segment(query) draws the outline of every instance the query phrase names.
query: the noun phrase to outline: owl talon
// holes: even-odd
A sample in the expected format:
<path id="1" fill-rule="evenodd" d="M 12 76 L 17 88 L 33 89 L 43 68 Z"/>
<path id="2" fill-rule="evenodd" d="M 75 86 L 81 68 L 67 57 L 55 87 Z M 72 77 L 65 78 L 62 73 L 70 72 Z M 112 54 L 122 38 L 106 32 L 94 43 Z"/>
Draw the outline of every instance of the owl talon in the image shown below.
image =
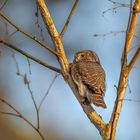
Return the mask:
<path id="1" fill-rule="evenodd" d="M 82 101 L 83 106 L 84 105 L 90 104 L 88 100 L 86 98 L 82 98 L 81 103 Z"/>

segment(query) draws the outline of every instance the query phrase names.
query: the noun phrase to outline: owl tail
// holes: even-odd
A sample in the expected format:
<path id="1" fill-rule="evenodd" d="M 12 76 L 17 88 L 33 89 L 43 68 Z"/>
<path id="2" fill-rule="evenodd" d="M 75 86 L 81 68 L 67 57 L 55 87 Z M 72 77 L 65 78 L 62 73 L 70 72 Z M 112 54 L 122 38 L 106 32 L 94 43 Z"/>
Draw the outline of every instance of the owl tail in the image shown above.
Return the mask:
<path id="1" fill-rule="evenodd" d="M 98 94 L 88 94 L 88 96 L 87 96 L 90 103 L 92 103 L 97 106 L 99 107 L 106 108 L 107 108 L 107 107 L 104 101 L 103 96 L 104 95 Z"/>

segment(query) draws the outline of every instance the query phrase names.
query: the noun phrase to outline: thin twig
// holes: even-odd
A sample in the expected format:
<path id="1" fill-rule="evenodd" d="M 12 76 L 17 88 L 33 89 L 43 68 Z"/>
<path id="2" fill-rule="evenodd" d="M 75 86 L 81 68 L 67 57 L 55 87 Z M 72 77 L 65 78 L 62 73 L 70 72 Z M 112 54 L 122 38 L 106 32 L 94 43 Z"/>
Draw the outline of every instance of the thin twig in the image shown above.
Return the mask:
<path id="1" fill-rule="evenodd" d="M 140 103 L 140 100 L 132 99 L 123 99 L 118 101 L 123 101 L 121 100 L 126 101 L 135 102 Z"/>
<path id="2" fill-rule="evenodd" d="M 5 0 L 1 7 L 0 6 L 0 11 L 3 9 L 6 4 L 7 4 L 8 0 Z"/>
<path id="3" fill-rule="evenodd" d="M 25 56 L 30 59 L 38 63 L 39 64 L 40 64 L 45 67 L 50 69 L 58 73 L 61 73 L 61 70 L 55 67 L 50 65 L 45 62 L 44 62 L 41 60 L 37 58 L 22 50 L 21 50 L 13 45 L 2 40 L 0 40 L 0 43 L 4 44 L 5 46 L 11 48 Z"/>
<path id="4" fill-rule="evenodd" d="M 28 81 L 27 87 L 32 99 L 36 112 L 37 116 L 37 127 L 39 130 L 40 126 L 39 113 L 37 105 L 35 99 L 33 95 L 33 93 L 30 86 L 30 83 Z"/>
<path id="5" fill-rule="evenodd" d="M 111 31 L 106 33 L 96 34 L 92 35 L 95 37 L 100 37 L 100 36 L 104 37 L 110 35 L 114 34 L 112 35 L 116 36 L 118 34 L 122 33 L 126 33 L 126 31 L 125 30 L 122 30 L 118 31 Z"/>
<path id="6" fill-rule="evenodd" d="M 140 48 L 138 48 L 135 54 L 131 60 L 128 66 L 128 72 L 130 73 L 131 70 L 136 62 L 140 55 Z"/>
<path id="7" fill-rule="evenodd" d="M 6 112 L 1 113 L 3 112 L 1 111 L 0 113 L 3 114 L 7 115 L 14 116 L 18 117 L 22 119 L 34 129 L 40 136 L 42 140 L 46 140 L 45 139 L 43 135 L 39 130 L 39 129 L 34 126 L 30 121 L 27 120 L 29 119 L 27 119 L 14 107 L 6 101 L 4 99 L 0 98 L 0 101 L 8 106 L 18 114 Z"/>
<path id="8" fill-rule="evenodd" d="M 27 88 L 29 92 L 34 105 L 36 111 L 37 121 L 37 127 L 39 130 L 39 112 L 37 106 L 37 104 L 33 95 L 33 93 L 30 86 L 30 81 L 28 79 L 27 74 L 21 74 L 17 60 L 14 53 L 13 55 L 12 55 L 12 56 L 15 62 L 16 66 L 16 68 L 17 72 L 16 72 L 18 76 L 22 77 L 23 80 L 25 85 L 27 85 Z"/>
<path id="9" fill-rule="evenodd" d="M 40 127 L 39 114 L 36 102 L 34 98 L 33 93 L 30 87 L 30 84 L 28 84 L 27 87 L 30 93 L 32 100 L 34 104 L 37 115 L 37 127 L 39 130 Z"/>
<path id="10" fill-rule="evenodd" d="M 112 0 L 107 0 L 113 4 L 124 5 L 124 3 L 117 2 Z"/>
<path id="11" fill-rule="evenodd" d="M 99 33 L 93 34 L 93 37 L 105 37 L 110 35 L 114 35 L 115 36 L 121 33 L 126 33 L 128 31 L 124 30 L 119 30 L 121 31 L 112 31 L 105 33 Z M 135 39 L 138 39 L 136 40 L 140 41 L 140 38 L 136 35 L 134 34 Z"/>
<path id="12" fill-rule="evenodd" d="M 47 90 L 47 91 L 41 100 L 39 104 L 38 111 L 39 111 L 41 107 L 47 96 L 50 91 L 50 90 L 52 87 L 55 81 L 58 76 L 58 74 L 55 74 L 55 76 L 50 84 L 48 89 Z"/>
<path id="13" fill-rule="evenodd" d="M 29 58 L 27 56 L 27 61 L 29 69 L 29 74 L 31 75 L 32 74 L 31 70 L 31 66 Z"/>
<path id="14" fill-rule="evenodd" d="M 8 37 L 10 37 L 17 33 L 18 31 L 19 30 L 15 30 L 15 31 L 9 34 Z"/>
<path id="15" fill-rule="evenodd" d="M 19 65 L 18 64 L 17 60 L 15 56 L 15 52 L 14 51 L 12 57 L 15 63 L 16 67 L 16 74 L 19 75 L 20 75 Z M 22 74 L 22 76 L 23 76 L 23 75 Z"/>
<path id="16" fill-rule="evenodd" d="M 80 0 L 76 0 L 74 4 L 68 17 L 62 30 L 60 34 L 60 36 L 62 39 L 65 33 L 69 23 L 76 8 L 79 1 Z"/>
<path id="17" fill-rule="evenodd" d="M 132 93 L 130 85 L 129 78 L 127 84 L 130 95 Z"/>
<path id="18" fill-rule="evenodd" d="M 30 33 L 28 33 L 24 31 L 16 25 L 14 24 L 16 23 L 14 23 L 6 16 L 0 11 L 0 16 L 4 18 L 7 22 L 15 28 L 18 29 L 16 30 L 20 32 L 29 38 L 33 40 L 42 46 L 47 49 L 52 53 L 57 56 L 59 55 L 56 51 L 46 45 L 34 36 L 29 34 Z"/>
<path id="19" fill-rule="evenodd" d="M 102 12 L 102 16 L 103 16 L 109 11 L 113 10 L 113 11 L 119 8 L 121 8 L 128 7 L 128 8 L 132 6 L 133 5 L 127 4 L 123 4 L 125 3 L 116 2 L 111 0 L 107 0 L 110 2 L 115 5 L 118 5 L 116 6 L 115 6 L 106 10 Z M 115 12 L 116 14 L 116 11 Z"/>
<path id="20" fill-rule="evenodd" d="M 0 111 L 0 114 L 8 115 L 13 116 L 20 117 L 20 115 L 18 114 L 13 113 L 9 112 L 6 112 Z"/>
<path id="21" fill-rule="evenodd" d="M 35 25 L 37 25 L 38 30 L 39 28 L 41 38 L 42 40 L 43 43 L 45 39 L 44 40 L 43 30 L 41 26 L 40 27 L 39 18 L 39 9 L 37 5 L 36 6 L 36 13 L 35 11 L 36 20 Z"/>

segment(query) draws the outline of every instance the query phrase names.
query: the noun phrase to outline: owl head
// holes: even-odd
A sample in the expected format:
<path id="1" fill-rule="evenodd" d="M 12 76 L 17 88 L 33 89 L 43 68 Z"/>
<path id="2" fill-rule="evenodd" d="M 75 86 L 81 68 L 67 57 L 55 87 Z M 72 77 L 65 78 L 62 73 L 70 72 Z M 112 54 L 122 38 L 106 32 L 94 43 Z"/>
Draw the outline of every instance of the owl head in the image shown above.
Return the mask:
<path id="1" fill-rule="evenodd" d="M 75 55 L 74 59 L 74 63 L 80 62 L 91 61 L 96 63 L 100 63 L 100 61 L 97 55 L 94 51 L 88 50 L 84 50 L 77 52 Z"/>

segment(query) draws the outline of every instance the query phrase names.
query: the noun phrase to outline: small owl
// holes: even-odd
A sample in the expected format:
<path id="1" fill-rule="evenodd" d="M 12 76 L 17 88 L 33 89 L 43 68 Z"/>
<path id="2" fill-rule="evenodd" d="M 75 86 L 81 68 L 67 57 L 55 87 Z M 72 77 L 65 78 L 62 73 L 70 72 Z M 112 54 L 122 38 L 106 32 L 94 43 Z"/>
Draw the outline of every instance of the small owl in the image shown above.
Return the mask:
<path id="1" fill-rule="evenodd" d="M 104 101 L 104 97 L 106 88 L 105 81 L 105 73 L 100 63 L 100 61 L 96 53 L 92 51 L 88 50 L 83 50 L 75 54 L 74 60 L 72 64 L 71 65 L 71 75 L 74 81 L 78 88 L 79 92 L 81 96 L 87 98 L 90 103 L 92 103 L 97 106 L 101 107 L 106 108 L 106 105 Z"/>

